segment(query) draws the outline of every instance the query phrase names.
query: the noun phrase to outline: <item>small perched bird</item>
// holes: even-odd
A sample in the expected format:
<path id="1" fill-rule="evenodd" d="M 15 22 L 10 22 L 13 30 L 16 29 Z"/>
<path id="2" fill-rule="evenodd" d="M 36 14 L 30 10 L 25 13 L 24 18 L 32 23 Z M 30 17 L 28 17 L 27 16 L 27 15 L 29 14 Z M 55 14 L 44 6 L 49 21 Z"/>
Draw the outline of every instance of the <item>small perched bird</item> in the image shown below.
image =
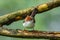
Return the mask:
<path id="1" fill-rule="evenodd" d="M 24 28 L 28 28 L 33 29 L 34 31 L 35 20 L 34 21 L 33 17 L 29 16 L 28 15 L 25 19 L 23 24 Z M 27 29 L 23 29 L 25 30 Z"/>
<path id="2" fill-rule="evenodd" d="M 35 8 L 32 12 L 33 13 L 29 16 L 28 14 L 24 21 L 23 23 L 24 29 L 25 31 L 26 29 L 24 28 L 28 28 L 34 30 L 35 22 L 35 21 L 34 17 L 37 11 L 36 10 Z"/>

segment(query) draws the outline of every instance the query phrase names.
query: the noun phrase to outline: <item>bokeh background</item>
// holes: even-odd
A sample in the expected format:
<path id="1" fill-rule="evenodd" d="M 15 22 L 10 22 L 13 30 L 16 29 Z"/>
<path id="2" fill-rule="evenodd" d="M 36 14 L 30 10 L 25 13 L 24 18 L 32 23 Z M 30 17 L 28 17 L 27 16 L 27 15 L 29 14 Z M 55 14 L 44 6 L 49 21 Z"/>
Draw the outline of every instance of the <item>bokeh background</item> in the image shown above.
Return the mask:
<path id="1" fill-rule="evenodd" d="M 60 12 L 60 7 L 56 7 L 58 8 L 55 8 L 46 12 L 40 13 L 42 14 L 37 14 L 35 17 L 36 21 L 34 30 L 35 28 L 35 30 L 46 31 L 60 31 L 60 14 L 59 10 Z M 53 0 L 0 0 L 0 16 L 10 13 L 15 11 L 22 10 L 27 8 L 34 7 L 40 4 L 42 4 Z M 13 29 L 24 29 L 23 25 L 22 27 L 23 20 L 19 20 L 19 21 L 14 22 L 8 26 L 5 25 L 5 27 Z M 0 40 L 50 40 L 48 39 L 35 39 L 21 38 L 14 38 L 10 37 L 0 36 Z"/>

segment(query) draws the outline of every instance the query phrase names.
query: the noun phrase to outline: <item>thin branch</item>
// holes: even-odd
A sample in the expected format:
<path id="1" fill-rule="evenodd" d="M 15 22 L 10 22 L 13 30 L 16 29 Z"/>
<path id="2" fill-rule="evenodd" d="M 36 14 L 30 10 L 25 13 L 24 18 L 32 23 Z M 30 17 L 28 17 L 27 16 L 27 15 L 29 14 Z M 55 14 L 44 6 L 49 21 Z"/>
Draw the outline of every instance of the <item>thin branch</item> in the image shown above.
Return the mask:
<path id="1" fill-rule="evenodd" d="M 22 19 L 24 19 L 27 15 L 31 15 L 31 14 L 34 9 L 34 8 L 28 8 L 28 9 L 16 11 L 16 12 L 11 13 L 1 16 L 0 17 L 0 23 L 1 25 L 0 26 L 4 25 L 8 25 L 15 21 Z M 57 7 L 60 6 L 60 0 L 55 0 L 51 2 L 50 2 L 40 5 L 39 5 L 35 7 L 37 9 L 37 13 L 41 13 L 52 9 Z"/>
<path id="2" fill-rule="evenodd" d="M 15 30 L 16 29 L 12 29 L 2 28 L 1 26 L 0 31 L 0 35 L 11 37 L 24 38 L 39 38 L 52 39 L 52 38 L 56 39 L 56 38 L 60 39 L 60 32 L 50 32 L 46 31 L 48 32 L 44 31 L 30 31 L 17 29 Z"/>

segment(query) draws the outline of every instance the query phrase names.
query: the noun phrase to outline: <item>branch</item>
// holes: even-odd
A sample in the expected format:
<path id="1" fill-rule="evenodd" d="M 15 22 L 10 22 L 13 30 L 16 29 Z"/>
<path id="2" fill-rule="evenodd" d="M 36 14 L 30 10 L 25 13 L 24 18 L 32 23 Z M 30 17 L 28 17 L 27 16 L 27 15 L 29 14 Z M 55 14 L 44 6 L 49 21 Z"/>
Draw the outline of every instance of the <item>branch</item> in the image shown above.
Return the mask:
<path id="1" fill-rule="evenodd" d="M 60 32 L 52 32 L 40 31 L 30 31 L 17 29 L 15 30 L 16 29 L 12 29 L 2 28 L 1 26 L 0 31 L 0 35 L 11 37 L 24 38 L 41 38 L 50 39 L 54 38 L 54 39 L 58 38 L 59 40 L 60 36 Z"/>
<path id="2" fill-rule="evenodd" d="M 27 15 L 31 15 L 31 11 L 32 12 L 34 8 L 28 8 L 28 9 L 16 11 L 16 12 L 11 13 L 1 16 L 0 17 L 0 24 L 3 25 L 8 25 L 15 21 L 22 19 L 24 19 Z M 40 5 L 36 6 L 35 8 L 37 9 L 37 13 L 41 13 L 52 9 L 60 6 L 60 0 L 55 0 L 51 2 L 50 2 Z"/>
<path id="3" fill-rule="evenodd" d="M 12 37 L 16 37 L 29 38 L 47 38 L 54 39 L 52 38 L 56 39 L 56 38 L 60 39 L 60 32 L 52 32 L 40 31 L 30 31 L 17 29 L 16 30 L 14 29 L 9 29 L 1 27 L 0 28 L 0 35 Z M 32 12 L 34 8 L 27 8 L 29 9 L 22 10 L 8 14 L 1 16 L 0 17 L 0 24 L 3 25 L 8 25 L 13 22 L 18 20 L 23 19 L 28 15 L 31 15 L 31 11 Z M 36 7 L 35 8 L 37 9 L 37 13 L 41 13 L 52 9 L 57 7 L 60 6 L 60 0 L 55 0 L 51 2 L 50 2 L 40 5 L 39 5 Z"/>

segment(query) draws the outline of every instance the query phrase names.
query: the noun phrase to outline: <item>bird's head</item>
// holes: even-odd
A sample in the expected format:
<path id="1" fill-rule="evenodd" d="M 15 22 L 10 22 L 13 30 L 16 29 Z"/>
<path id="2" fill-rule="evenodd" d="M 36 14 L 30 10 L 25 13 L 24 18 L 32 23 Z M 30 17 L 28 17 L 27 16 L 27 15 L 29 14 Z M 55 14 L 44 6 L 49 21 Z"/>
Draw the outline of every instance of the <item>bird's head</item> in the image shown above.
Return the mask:
<path id="1" fill-rule="evenodd" d="M 32 17 L 27 15 L 27 18 L 26 16 L 25 21 L 30 21 L 34 19 Z"/>

